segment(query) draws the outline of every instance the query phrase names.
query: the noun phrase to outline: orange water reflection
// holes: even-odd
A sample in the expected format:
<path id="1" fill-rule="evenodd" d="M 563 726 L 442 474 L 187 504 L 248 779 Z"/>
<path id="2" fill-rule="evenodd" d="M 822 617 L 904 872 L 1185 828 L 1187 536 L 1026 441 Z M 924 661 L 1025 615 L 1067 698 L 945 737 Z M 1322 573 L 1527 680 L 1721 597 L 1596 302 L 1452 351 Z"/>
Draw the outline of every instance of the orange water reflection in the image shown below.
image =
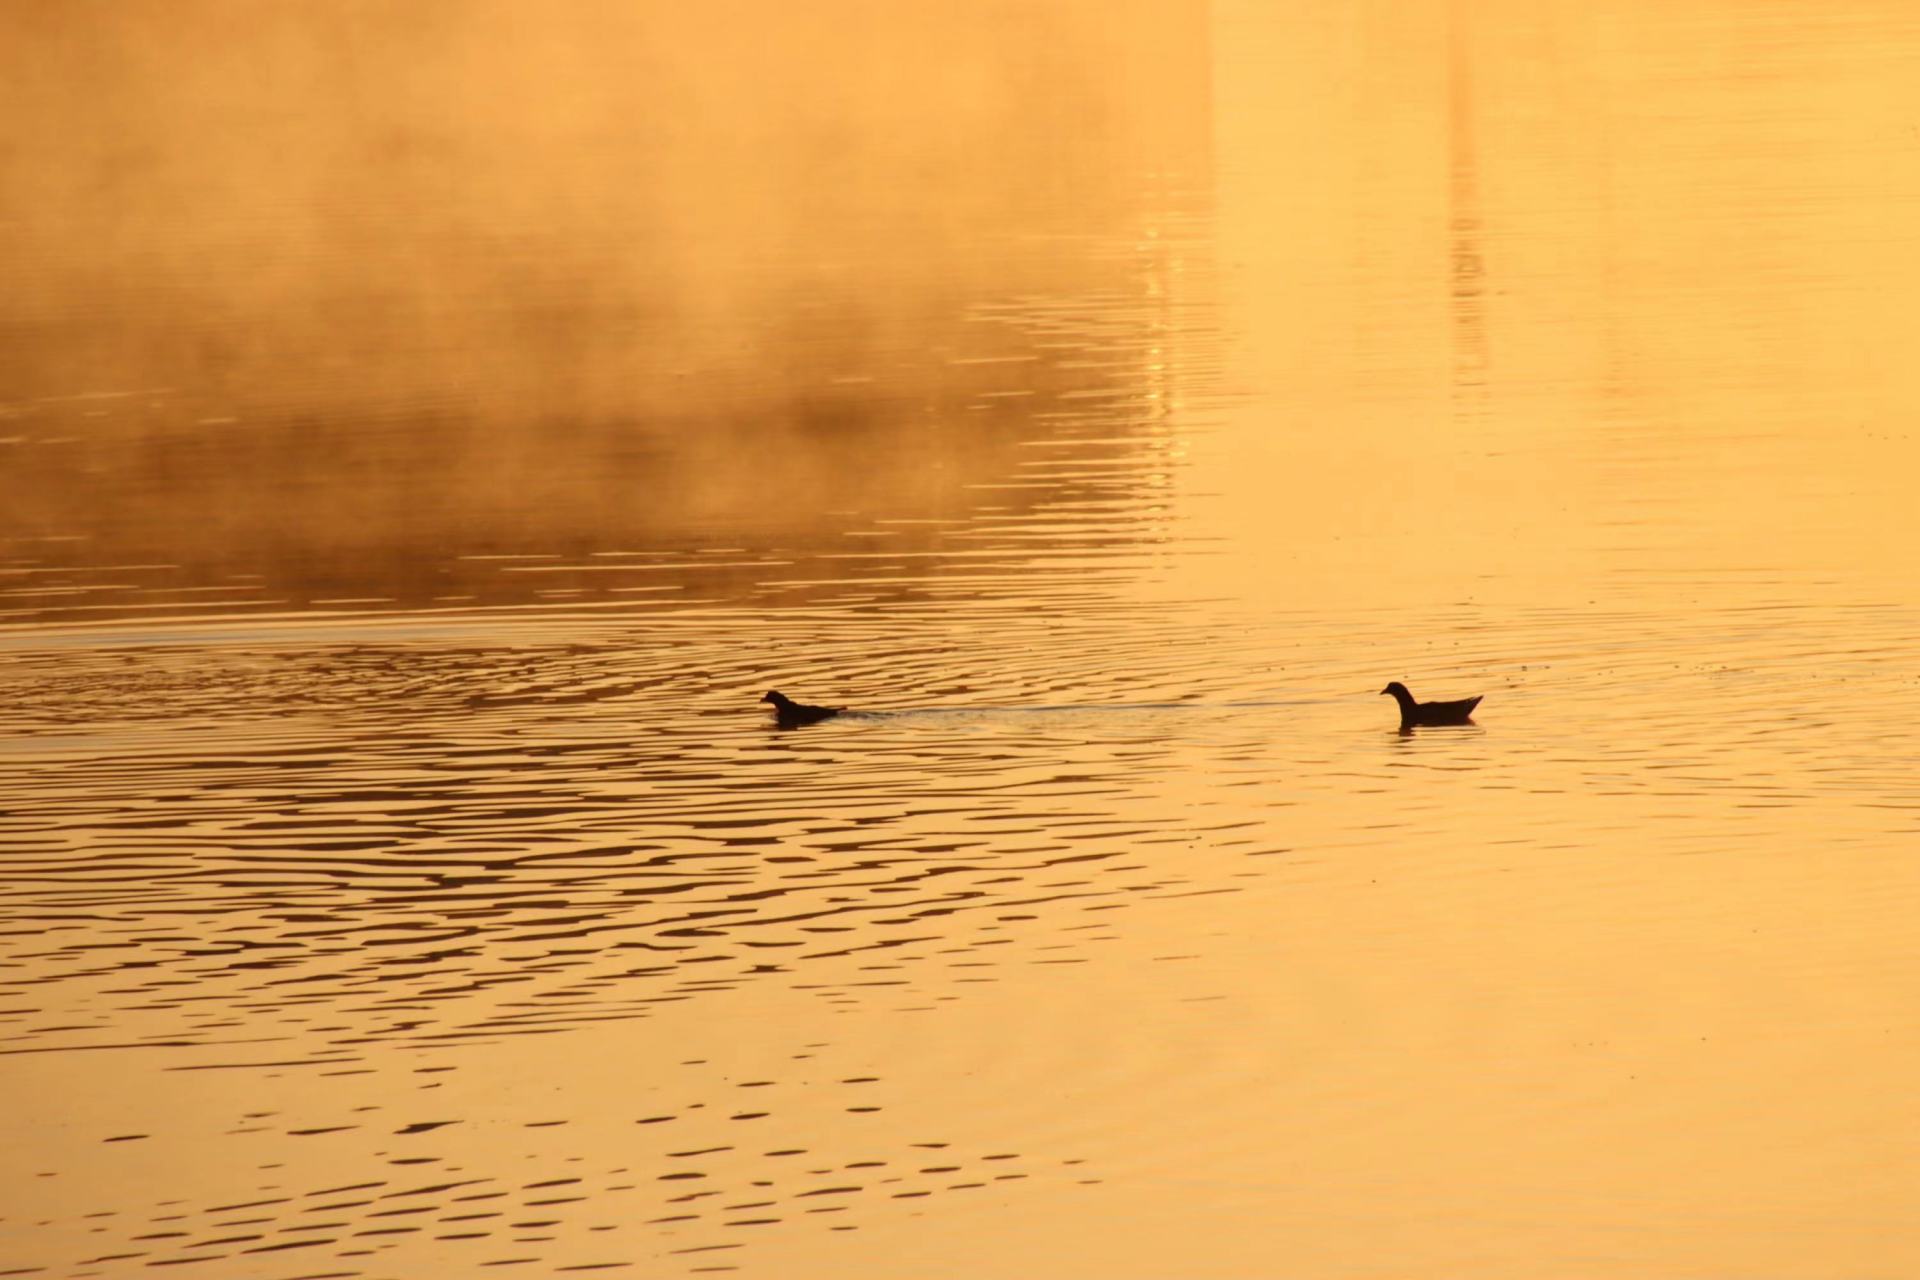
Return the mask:
<path id="1" fill-rule="evenodd" d="M 753 122 L 713 172 L 670 130 L 659 162 L 689 184 L 656 211 L 689 287 L 665 311 L 693 336 L 662 361 L 607 276 L 599 213 L 524 244 L 529 292 L 439 356 L 365 342 L 370 384 L 271 369 L 274 395 L 229 414 L 159 367 L 115 386 L 56 372 L 62 358 L 120 344 L 54 336 L 24 350 L 41 383 L 10 403 L 10 625 L 0 632 L 0 1084 L 22 1100 L 0 1123 L 0 1233 L 8 1266 L 119 1276 L 179 1263 L 211 1275 L 572 1273 L 810 1276 L 1896 1276 L 1912 1270 L 1915 825 L 1911 408 L 1900 285 L 1915 272 L 1917 30 L 1897 6 L 1435 3 L 1280 14 L 1260 5 L 1007 8 L 976 25 L 846 6 L 847 43 L 769 45 L 716 83 L 846 73 L 842 95 Z M 611 86 L 605 49 L 658 53 L 657 35 L 587 7 L 525 28 L 531 66 L 578 70 L 587 104 L 661 91 Z M 806 189 L 771 237 L 714 183 L 795 189 L 788 152 L 823 166 L 844 152 L 843 192 Z M 415 180 L 494 177 L 471 120 L 433 96 L 409 107 L 453 141 Z M 1475 726 L 1397 732 L 1386 679 L 1433 698 L 1485 693 Z M 600 190 L 592 145 L 563 129 L 541 194 Z M 777 734 L 756 704 L 768 686 L 852 712 Z M 902 54 L 937 36 L 955 52 L 918 87 Z M 812 20 L 725 6 L 686 25 L 759 15 L 796 41 Z M 225 575 L 249 575 L 239 610 L 194 602 Z"/>

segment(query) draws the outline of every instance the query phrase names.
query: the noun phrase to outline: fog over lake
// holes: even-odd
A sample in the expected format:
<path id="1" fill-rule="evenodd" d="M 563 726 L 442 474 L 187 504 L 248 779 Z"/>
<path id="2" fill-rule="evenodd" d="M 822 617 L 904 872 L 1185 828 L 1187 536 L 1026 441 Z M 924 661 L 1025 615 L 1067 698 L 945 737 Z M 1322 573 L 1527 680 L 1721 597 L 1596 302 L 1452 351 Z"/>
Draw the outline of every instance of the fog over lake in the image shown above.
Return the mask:
<path id="1" fill-rule="evenodd" d="M 1888 0 L 1271 4 L 1242 0 L 417 3 L 0 3 L 0 951 L 0 1275 L 267 1278 L 570 1275 L 834 1277 L 1833 1279 L 1914 1274 L 1920 906 L 1919 369 L 1908 300 L 1920 294 L 1920 12 Z M 1389 681 L 1427 702 L 1484 697 L 1466 724 L 1401 723 Z M 840 713 L 786 729 L 760 700 L 770 689 Z"/>

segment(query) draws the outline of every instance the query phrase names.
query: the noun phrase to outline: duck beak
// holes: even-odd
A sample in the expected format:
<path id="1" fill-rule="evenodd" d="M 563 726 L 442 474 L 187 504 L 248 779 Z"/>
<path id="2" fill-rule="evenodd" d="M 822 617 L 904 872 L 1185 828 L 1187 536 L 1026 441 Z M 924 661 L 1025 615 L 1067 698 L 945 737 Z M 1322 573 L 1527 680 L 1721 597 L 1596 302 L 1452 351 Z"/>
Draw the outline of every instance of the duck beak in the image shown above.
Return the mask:
<path id="1" fill-rule="evenodd" d="M 1384 688 L 1380 690 L 1377 696 L 1383 696 L 1389 693 L 1391 689 Z"/>

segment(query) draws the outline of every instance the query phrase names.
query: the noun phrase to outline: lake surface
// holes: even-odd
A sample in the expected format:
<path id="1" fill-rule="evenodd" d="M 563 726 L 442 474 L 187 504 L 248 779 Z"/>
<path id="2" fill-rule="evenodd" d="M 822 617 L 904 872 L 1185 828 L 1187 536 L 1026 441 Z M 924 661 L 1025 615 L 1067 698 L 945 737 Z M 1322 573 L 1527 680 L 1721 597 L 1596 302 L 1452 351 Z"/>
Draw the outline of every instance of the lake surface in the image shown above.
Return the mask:
<path id="1" fill-rule="evenodd" d="M 675 14 L 588 3 L 284 11 L 246 34 L 199 0 L 91 17 L 21 6 L 0 18 L 0 108 L 37 126 L 0 157 L 0 321 L 0 1166 L 0 1275 L 307 1277 L 545 1274 L 939 1277 L 1909 1277 L 1920 1264 L 1911 1200 L 1920 1181 L 1918 513 L 1920 375 L 1907 300 L 1920 294 L 1920 14 L 1889 4 L 1371 4 L 1290 16 L 1257 4 L 983 5 L 942 17 L 846 2 L 800 14 L 738 0 Z M 1433 698 L 1487 695 L 1474 726 L 1399 733 L 1384 682 Z M 768 687 L 851 711 L 783 733 L 756 702 Z"/>

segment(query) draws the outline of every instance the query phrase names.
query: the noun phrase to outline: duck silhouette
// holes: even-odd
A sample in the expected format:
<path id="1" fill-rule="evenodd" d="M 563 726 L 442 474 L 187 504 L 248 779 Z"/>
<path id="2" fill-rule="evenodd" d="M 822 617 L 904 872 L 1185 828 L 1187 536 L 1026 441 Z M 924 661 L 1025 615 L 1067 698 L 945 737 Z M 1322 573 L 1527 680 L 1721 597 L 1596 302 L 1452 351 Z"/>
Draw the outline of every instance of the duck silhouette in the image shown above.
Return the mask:
<path id="1" fill-rule="evenodd" d="M 1380 695 L 1392 695 L 1400 708 L 1402 731 L 1417 726 L 1460 725 L 1470 723 L 1472 714 L 1484 695 L 1455 701 L 1418 703 L 1402 683 L 1394 681 L 1380 691 Z"/>
<path id="2" fill-rule="evenodd" d="M 778 691 L 769 690 L 760 701 L 773 704 L 776 725 L 784 729 L 800 727 L 816 723 L 839 714 L 845 708 L 815 706 L 794 702 Z"/>

